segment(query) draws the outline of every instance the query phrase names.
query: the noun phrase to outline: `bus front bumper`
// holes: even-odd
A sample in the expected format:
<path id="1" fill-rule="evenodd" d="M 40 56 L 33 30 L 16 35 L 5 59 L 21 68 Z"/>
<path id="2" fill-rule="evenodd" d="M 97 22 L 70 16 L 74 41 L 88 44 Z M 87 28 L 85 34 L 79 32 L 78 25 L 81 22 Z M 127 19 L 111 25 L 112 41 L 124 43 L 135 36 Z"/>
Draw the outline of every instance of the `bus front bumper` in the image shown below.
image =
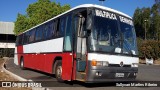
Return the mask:
<path id="1" fill-rule="evenodd" d="M 90 82 L 100 82 L 115 81 L 122 81 L 135 80 L 136 77 L 138 72 L 138 67 L 98 67 L 96 66 L 93 68 L 88 69 L 88 74 L 86 79 L 88 79 L 85 81 Z"/>

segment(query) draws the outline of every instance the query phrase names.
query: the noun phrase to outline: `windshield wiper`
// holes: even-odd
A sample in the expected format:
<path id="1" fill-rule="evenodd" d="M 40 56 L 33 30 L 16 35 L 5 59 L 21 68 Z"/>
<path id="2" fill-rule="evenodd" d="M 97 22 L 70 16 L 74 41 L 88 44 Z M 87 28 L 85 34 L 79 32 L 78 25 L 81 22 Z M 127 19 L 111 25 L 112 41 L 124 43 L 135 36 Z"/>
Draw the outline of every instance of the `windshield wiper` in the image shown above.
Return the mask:
<path id="1" fill-rule="evenodd" d="M 125 49 L 128 49 L 126 50 L 130 52 L 128 52 L 132 57 L 133 55 L 133 54 L 131 50 L 130 45 L 129 46 L 128 41 L 124 40 L 124 43 L 123 43 L 125 46 L 124 45 Z"/>
<path id="2" fill-rule="evenodd" d="M 125 48 L 132 57 L 133 55 L 133 54 L 131 50 L 130 45 L 127 43 L 128 41 L 124 39 L 124 36 L 122 32 L 121 36 L 122 34 L 121 39 L 122 43 L 121 41 L 121 46 L 122 50 L 121 53 L 124 53 L 124 50 L 123 49 Z M 125 47 L 123 47 L 123 46 L 124 46 Z"/>

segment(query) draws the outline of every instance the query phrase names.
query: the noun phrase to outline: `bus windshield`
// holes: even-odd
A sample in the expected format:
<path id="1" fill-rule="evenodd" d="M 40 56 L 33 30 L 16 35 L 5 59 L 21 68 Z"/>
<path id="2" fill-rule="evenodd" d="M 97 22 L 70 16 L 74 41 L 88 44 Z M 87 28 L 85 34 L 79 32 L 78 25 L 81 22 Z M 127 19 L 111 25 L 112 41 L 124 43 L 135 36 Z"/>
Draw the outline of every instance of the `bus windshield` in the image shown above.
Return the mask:
<path id="1" fill-rule="evenodd" d="M 136 37 L 133 25 L 131 25 L 127 23 L 123 22 L 124 21 L 118 18 L 119 17 L 115 18 L 109 18 L 97 16 L 95 14 L 94 19 L 94 21 L 93 28 L 91 32 L 90 39 L 90 45 L 89 50 L 92 51 L 96 52 L 111 53 L 117 53 L 116 50 L 116 48 L 120 48 L 121 50 L 122 51 L 118 52 L 119 54 L 136 55 L 137 55 L 138 51 L 137 53 L 136 38 Z"/>
<path id="2" fill-rule="evenodd" d="M 137 55 L 138 53 L 137 49 L 136 38 L 135 31 L 133 25 L 125 24 L 127 23 L 120 22 L 120 29 L 122 34 L 123 42 L 123 53 L 125 54 L 129 54 L 130 53 L 134 55 Z"/>

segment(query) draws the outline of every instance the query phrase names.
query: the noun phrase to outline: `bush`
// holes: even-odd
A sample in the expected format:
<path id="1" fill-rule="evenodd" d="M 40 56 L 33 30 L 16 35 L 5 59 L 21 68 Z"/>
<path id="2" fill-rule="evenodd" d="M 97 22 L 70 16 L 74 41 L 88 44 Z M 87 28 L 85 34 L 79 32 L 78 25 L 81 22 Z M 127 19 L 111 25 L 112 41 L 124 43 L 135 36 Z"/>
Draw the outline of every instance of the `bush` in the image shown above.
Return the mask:
<path id="1" fill-rule="evenodd" d="M 144 41 L 143 39 L 139 38 L 137 38 L 137 42 L 139 54 L 140 59 L 141 58 L 146 58 L 144 57 L 150 58 L 154 58 L 154 60 L 160 58 L 160 41 L 152 40 L 148 40 Z"/>

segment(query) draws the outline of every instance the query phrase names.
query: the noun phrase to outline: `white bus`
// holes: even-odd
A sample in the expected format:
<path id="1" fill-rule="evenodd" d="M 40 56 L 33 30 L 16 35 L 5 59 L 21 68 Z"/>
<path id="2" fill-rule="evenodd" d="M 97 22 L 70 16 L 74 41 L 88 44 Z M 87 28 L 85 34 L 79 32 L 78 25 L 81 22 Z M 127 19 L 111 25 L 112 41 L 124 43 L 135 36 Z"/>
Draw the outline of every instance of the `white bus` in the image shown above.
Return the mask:
<path id="1" fill-rule="evenodd" d="M 138 55 L 135 30 L 133 24 L 132 18 L 129 16 L 119 11 L 109 8 L 102 6 L 90 4 L 85 4 L 76 7 L 65 12 L 26 31 L 19 35 L 18 35 L 16 44 L 15 57 L 15 64 L 20 65 L 21 68 L 30 68 L 53 74 L 54 74 L 59 82 L 64 80 L 71 81 L 76 80 L 86 82 L 105 82 L 109 80 L 126 80 L 135 79 L 137 75 L 138 71 L 138 61 L 139 63 Z"/>

